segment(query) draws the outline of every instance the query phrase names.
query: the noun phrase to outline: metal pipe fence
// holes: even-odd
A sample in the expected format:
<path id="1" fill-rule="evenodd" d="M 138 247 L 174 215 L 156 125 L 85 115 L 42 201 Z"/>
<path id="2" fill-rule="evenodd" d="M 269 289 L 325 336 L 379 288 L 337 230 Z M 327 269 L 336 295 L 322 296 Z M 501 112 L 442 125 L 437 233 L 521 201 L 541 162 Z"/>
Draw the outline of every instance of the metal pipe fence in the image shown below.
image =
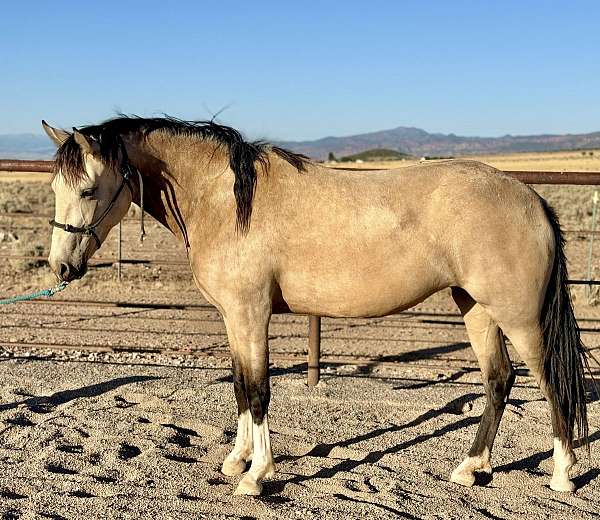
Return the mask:
<path id="1" fill-rule="evenodd" d="M 0 171 L 5 172 L 23 172 L 27 173 L 31 172 L 38 173 L 52 173 L 54 166 L 54 161 L 40 160 L 29 160 L 7 159 L 0 159 Z"/>
<path id="2" fill-rule="evenodd" d="M 513 177 L 527 184 L 574 185 L 584 185 L 595 186 L 600 185 L 600 172 L 538 171 L 505 171 L 504 173 Z M 320 378 L 321 334 L 321 316 L 309 316 L 308 367 L 308 383 L 310 387 L 317 384 Z M 53 171 L 54 161 L 31 161 L 7 159 L 0 159 L 0 176 L 5 172 L 26 172 L 49 173 Z M 118 252 L 116 261 L 120 278 L 120 266 L 126 264 L 188 265 L 185 261 L 175 260 L 125 259 L 121 258 L 121 248 L 122 234 L 119 233 L 117 250 Z M 15 218 L 47 218 L 51 216 L 23 213 L 8 212 L 0 214 L 0 216 Z M 45 261 L 45 257 L 20 255 L 0 255 L 2 259 Z M 586 280 L 569 280 L 569 284 L 590 286 L 600 285 L 600 281 L 592 280 L 589 274 Z M 566 230 L 570 233 L 594 237 L 599 233 L 595 228 L 591 230 Z M 93 259 L 89 264 L 98 266 L 113 265 L 116 259 Z M 126 304 L 119 301 L 120 306 Z"/>

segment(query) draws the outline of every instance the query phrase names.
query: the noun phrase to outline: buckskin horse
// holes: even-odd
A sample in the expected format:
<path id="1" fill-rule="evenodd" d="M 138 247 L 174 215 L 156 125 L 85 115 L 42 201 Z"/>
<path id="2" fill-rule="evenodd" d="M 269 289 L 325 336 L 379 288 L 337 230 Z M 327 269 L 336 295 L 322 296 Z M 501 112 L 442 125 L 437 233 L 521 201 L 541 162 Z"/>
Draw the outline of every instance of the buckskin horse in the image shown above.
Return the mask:
<path id="1" fill-rule="evenodd" d="M 449 477 L 455 483 L 472 486 L 477 472 L 491 472 L 491 450 L 515 375 L 503 340 L 506 335 L 535 378 L 550 405 L 554 443 L 554 468 L 550 486 L 555 491 L 574 491 L 569 471 L 575 461 L 573 446 L 575 424 L 584 440 L 588 437 L 583 369 L 584 351 L 567 286 L 567 271 L 560 225 L 553 210 L 531 188 L 485 164 L 472 161 L 444 161 L 378 172 L 351 172 L 330 169 L 284 149 L 261 142 L 247 142 L 237 130 L 211 121 L 193 122 L 169 118 L 120 117 L 68 132 L 42 124 L 58 148 L 52 185 L 57 199 L 49 264 L 60 280 L 68 282 L 84 275 L 88 261 L 133 202 L 139 205 L 142 182 L 145 210 L 185 243 L 194 280 L 203 295 L 224 317 L 232 358 L 234 390 L 238 409 L 238 428 L 234 447 L 222 464 L 222 472 L 230 476 L 243 474 L 248 460 L 252 463 L 235 490 L 236 494 L 260 495 L 263 480 L 275 475 L 267 416 L 270 397 L 267 327 L 272 313 L 287 312 L 335 317 L 370 317 L 388 315 L 408 308 L 448 287 L 464 319 L 481 371 L 487 400 L 475 439 L 468 455 Z"/>

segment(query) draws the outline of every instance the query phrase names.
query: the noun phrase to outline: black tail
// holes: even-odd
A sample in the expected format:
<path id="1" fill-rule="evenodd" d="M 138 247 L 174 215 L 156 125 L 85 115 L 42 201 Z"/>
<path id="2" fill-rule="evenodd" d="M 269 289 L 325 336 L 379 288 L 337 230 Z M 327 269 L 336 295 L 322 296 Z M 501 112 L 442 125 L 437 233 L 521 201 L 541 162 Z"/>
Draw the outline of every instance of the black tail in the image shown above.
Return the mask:
<path id="1" fill-rule="evenodd" d="M 550 394 L 551 402 L 556 420 L 554 426 L 559 437 L 570 445 L 573 438 L 575 422 L 577 424 L 580 436 L 587 444 L 588 430 L 584 368 L 586 350 L 581 341 L 579 327 L 575 317 L 567 283 L 568 275 L 564 247 L 564 240 L 556 212 L 546 202 L 542 200 L 547 217 L 552 227 L 555 240 L 555 255 L 552 273 L 548 285 L 542 309 L 541 320 L 544 343 L 543 374 Z"/>

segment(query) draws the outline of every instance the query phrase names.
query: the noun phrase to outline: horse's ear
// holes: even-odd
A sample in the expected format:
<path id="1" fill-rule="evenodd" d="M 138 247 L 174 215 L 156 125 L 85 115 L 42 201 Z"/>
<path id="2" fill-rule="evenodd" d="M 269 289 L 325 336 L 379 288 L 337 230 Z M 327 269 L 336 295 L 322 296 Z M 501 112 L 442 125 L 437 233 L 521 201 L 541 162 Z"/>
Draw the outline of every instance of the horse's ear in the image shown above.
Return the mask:
<path id="1" fill-rule="evenodd" d="M 46 121 L 42 120 L 42 126 L 46 133 L 58 148 L 62 145 L 71 134 L 65 130 L 54 128 L 46 123 Z"/>
<path id="2" fill-rule="evenodd" d="M 99 153 L 100 149 L 99 143 L 91 137 L 86 136 L 75 128 L 73 128 L 73 132 L 74 138 L 77 143 L 81 148 L 84 153 L 95 154 Z"/>

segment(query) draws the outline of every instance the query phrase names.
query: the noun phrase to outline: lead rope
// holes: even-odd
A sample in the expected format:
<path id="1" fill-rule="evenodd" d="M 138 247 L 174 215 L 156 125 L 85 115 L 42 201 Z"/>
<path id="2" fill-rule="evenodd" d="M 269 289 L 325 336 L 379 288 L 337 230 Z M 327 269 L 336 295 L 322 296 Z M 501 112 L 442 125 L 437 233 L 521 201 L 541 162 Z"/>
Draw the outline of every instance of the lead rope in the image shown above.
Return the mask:
<path id="1" fill-rule="evenodd" d="M 57 293 L 63 291 L 67 286 L 69 282 L 65 281 L 58 283 L 55 287 L 36 292 L 29 294 L 24 295 L 20 295 L 10 298 L 0 300 L 0 305 L 4 305 L 13 304 L 20 302 L 33 300 L 42 297 L 52 297 Z"/>
<path id="2" fill-rule="evenodd" d="M 140 225 L 140 243 L 143 243 L 145 236 L 146 236 L 144 224 L 144 190 L 142 176 L 139 170 L 136 169 L 138 176 L 140 188 L 140 206 L 141 210 Z"/>

